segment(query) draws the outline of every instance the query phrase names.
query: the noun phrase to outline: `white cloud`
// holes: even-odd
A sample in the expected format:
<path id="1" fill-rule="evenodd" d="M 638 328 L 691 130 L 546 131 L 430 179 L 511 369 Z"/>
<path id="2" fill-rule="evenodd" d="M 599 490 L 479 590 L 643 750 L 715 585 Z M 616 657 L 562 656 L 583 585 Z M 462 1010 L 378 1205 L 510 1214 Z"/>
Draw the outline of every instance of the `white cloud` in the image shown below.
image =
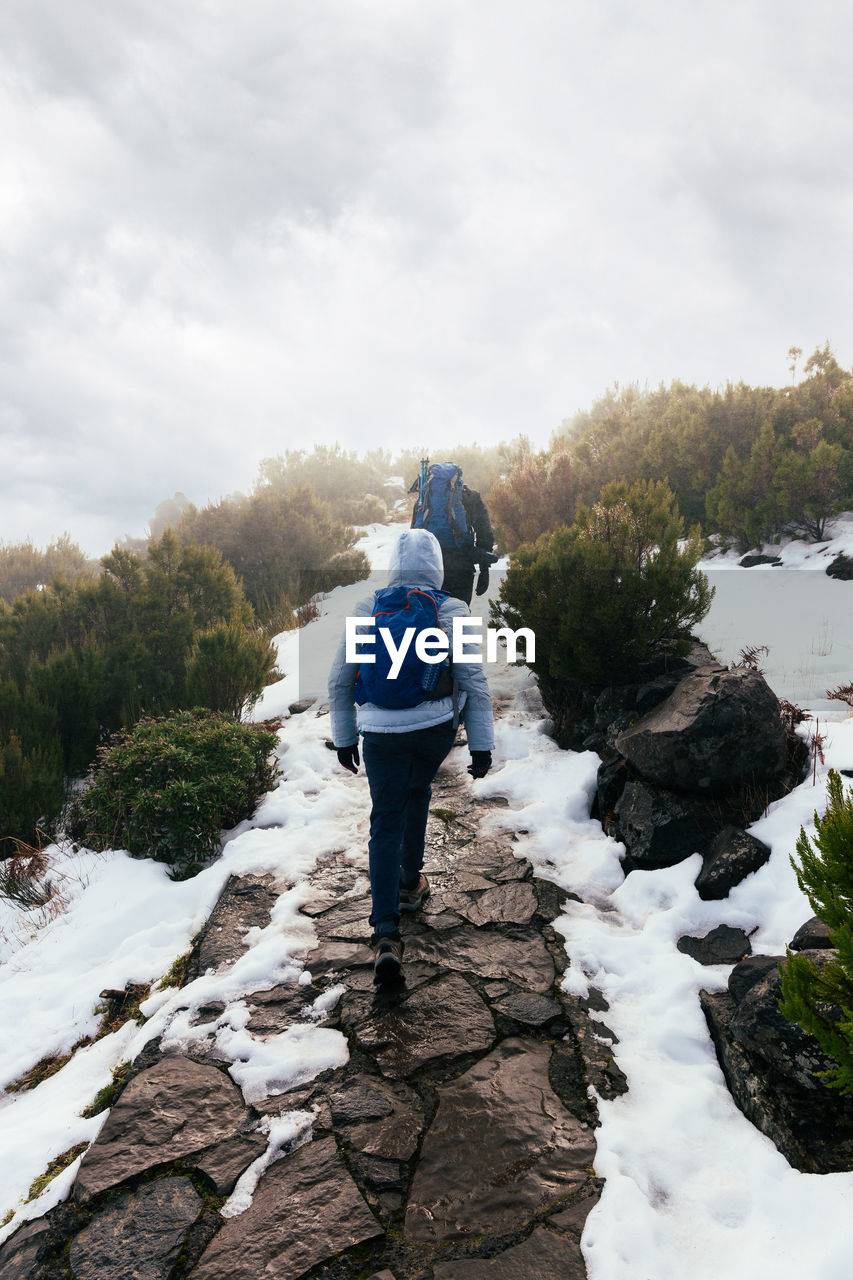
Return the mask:
<path id="1" fill-rule="evenodd" d="M 324 439 L 352 447 L 501 439 L 523 431 L 544 442 L 560 421 L 617 381 L 781 382 L 787 347 L 832 340 L 841 363 L 849 362 L 853 325 L 837 282 L 851 258 L 851 186 L 845 165 L 853 122 L 845 54 L 853 19 L 827 0 L 804 9 L 767 0 L 703 7 L 666 0 L 595 5 L 534 0 L 523 10 L 505 0 L 401 6 L 388 0 L 316 0 L 284 6 L 261 0 L 238 9 L 220 0 L 120 5 L 9 0 L 0 16 L 0 236 L 0 459 L 4 479 L 0 539 L 45 541 L 66 527 L 94 553 L 144 524 L 159 500 L 180 488 L 197 502 L 252 484 L 260 457 Z"/>

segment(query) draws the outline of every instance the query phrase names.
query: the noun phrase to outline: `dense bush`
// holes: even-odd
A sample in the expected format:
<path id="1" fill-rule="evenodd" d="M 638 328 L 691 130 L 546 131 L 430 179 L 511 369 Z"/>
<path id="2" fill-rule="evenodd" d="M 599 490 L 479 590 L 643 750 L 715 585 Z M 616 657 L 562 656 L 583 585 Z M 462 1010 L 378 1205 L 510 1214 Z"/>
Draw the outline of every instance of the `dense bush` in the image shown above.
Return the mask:
<path id="1" fill-rule="evenodd" d="M 489 510 L 493 525 L 498 530 L 501 547 L 513 553 L 523 542 L 533 541 L 543 532 L 559 525 L 569 525 L 574 519 L 578 497 L 575 470 L 569 453 L 563 449 L 549 454 L 528 455 L 519 461 L 510 474 L 497 480 L 492 487 L 489 497 Z"/>
<path id="2" fill-rule="evenodd" d="M 31 540 L 16 544 L 0 544 L 0 598 L 10 601 L 27 590 L 51 583 L 58 577 L 72 579 L 82 576 L 91 576 L 93 568 L 80 547 L 66 533 L 47 546 L 44 551 L 35 548 Z"/>
<path id="3" fill-rule="evenodd" d="M 187 662 L 187 699 L 189 703 L 224 712 L 237 720 L 254 705 L 265 687 L 281 676 L 275 670 L 277 650 L 263 634 L 248 631 L 241 624 L 231 622 L 220 624 L 199 634 L 195 640 Z"/>
<path id="4" fill-rule="evenodd" d="M 62 752 L 57 738 L 49 738 L 42 744 L 24 748 L 17 732 L 13 731 L 0 740 L 0 859 L 12 854 L 20 843 L 37 848 L 64 800 Z"/>
<path id="5" fill-rule="evenodd" d="M 696 569 L 703 545 L 696 530 L 685 541 L 683 526 L 672 492 L 662 483 L 638 482 L 631 486 L 621 482 L 604 487 L 600 501 L 590 508 L 581 504 L 574 525 L 560 527 L 519 548 L 503 584 L 495 616 L 512 627 L 529 626 L 536 635 L 536 660 L 531 665 L 545 694 L 558 686 L 592 686 L 628 682 L 652 659 L 686 653 L 692 629 L 707 612 L 713 594 L 704 575 Z"/>
<path id="6" fill-rule="evenodd" d="M 819 962 L 807 955 L 788 952 L 782 975 L 782 1000 L 779 1006 L 786 1017 L 814 1036 L 835 1064 L 826 1081 L 846 1095 L 853 1093 L 853 789 L 844 792 L 840 775 L 832 769 L 829 773 L 827 810 L 822 818 L 815 814 L 814 846 L 801 828 L 796 848 L 799 859 L 791 858 L 800 888 L 806 894 L 816 915 L 827 925 L 835 951 Z"/>
<path id="7" fill-rule="evenodd" d="M 0 840 L 35 842 L 34 822 L 48 831 L 62 806 L 63 778 L 86 772 L 104 735 L 131 725 L 144 714 L 159 714 L 192 704 L 187 687 L 189 657 L 197 636 L 221 623 L 245 629 L 253 617 L 232 569 L 213 548 L 181 547 L 172 533 L 152 545 L 146 559 L 118 547 L 103 560 L 101 578 L 58 579 L 52 586 L 18 595 L 10 605 L 0 599 L 0 745 L 5 781 L 0 791 Z"/>
<path id="8" fill-rule="evenodd" d="M 339 518 L 352 525 L 366 525 L 374 523 L 383 523 L 387 521 L 388 513 L 387 505 L 383 499 L 373 494 L 367 494 L 362 497 L 343 499 L 335 504 L 336 513 Z"/>
<path id="9" fill-rule="evenodd" d="M 853 505 L 853 374 L 841 368 L 826 345 L 806 360 L 801 382 L 780 388 L 728 384 L 722 391 L 675 382 L 652 389 L 631 386 L 610 390 L 585 411 L 562 424 L 549 449 L 536 456 L 520 451 L 493 494 L 493 519 L 498 535 L 510 550 L 519 538 L 528 541 L 571 519 L 571 502 L 578 498 L 589 505 L 597 501 L 603 487 L 615 477 L 659 480 L 668 483 L 688 524 L 702 523 L 707 533 L 718 532 L 743 550 L 786 533 L 823 540 L 828 518 Z M 551 496 L 550 467 L 563 456 L 570 464 L 571 484 L 564 510 Z"/>
<path id="10" fill-rule="evenodd" d="M 259 621 L 270 630 L 279 630 L 283 599 L 291 609 L 305 603 L 315 591 L 319 574 L 332 587 L 352 578 L 335 579 L 333 569 L 340 556 L 351 548 L 356 539 L 355 529 L 333 514 L 331 507 L 306 486 L 279 488 L 268 484 L 240 503 L 228 499 L 200 510 L 189 509 L 174 531 L 181 544 L 194 543 L 216 548 L 223 558 L 232 566 Z M 366 575 L 366 563 L 361 556 L 360 563 Z"/>
<path id="11" fill-rule="evenodd" d="M 276 743 L 276 735 L 261 725 L 238 724 L 227 715 L 197 708 L 164 717 L 144 719 L 132 729 L 120 733 L 99 750 L 93 784 L 80 800 L 68 830 L 77 838 L 93 849 L 122 848 L 131 853 L 169 863 L 179 878 L 191 875 L 219 848 L 221 832 L 251 814 L 278 774 L 269 757 Z"/>
<path id="12" fill-rule="evenodd" d="M 373 450 L 362 456 L 353 451 L 345 451 L 337 444 L 330 446 L 320 444 L 315 446 L 310 454 L 303 450 L 287 450 L 284 454 L 262 460 L 260 468 L 260 487 L 268 486 L 280 492 L 309 486 L 317 497 L 330 503 L 336 516 L 341 516 L 336 504 L 344 500 L 357 500 L 367 493 L 381 493 L 383 485 L 392 473 L 393 466 L 390 454 L 383 450 Z"/>

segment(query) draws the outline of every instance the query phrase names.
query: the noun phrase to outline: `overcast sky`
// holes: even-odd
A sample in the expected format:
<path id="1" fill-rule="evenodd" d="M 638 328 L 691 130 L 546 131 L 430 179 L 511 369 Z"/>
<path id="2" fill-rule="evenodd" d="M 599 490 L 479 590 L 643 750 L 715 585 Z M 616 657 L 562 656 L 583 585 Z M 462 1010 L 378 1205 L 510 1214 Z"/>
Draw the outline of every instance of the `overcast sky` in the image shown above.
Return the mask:
<path id="1" fill-rule="evenodd" d="M 198 504 L 253 485 L 261 458 L 322 441 L 360 450 L 422 443 L 446 453 L 455 441 L 487 443 L 525 433 L 538 443 L 615 382 L 785 383 L 790 345 L 809 351 L 829 340 L 842 366 L 853 365 L 853 144 L 852 9 L 836 0 L 585 0 L 125 0 L 4 0 L 0 9 L 0 498 L 0 541 L 46 543 L 66 529 L 91 554 L 102 554 L 124 533 L 141 533 L 159 501 L 180 489 Z"/>

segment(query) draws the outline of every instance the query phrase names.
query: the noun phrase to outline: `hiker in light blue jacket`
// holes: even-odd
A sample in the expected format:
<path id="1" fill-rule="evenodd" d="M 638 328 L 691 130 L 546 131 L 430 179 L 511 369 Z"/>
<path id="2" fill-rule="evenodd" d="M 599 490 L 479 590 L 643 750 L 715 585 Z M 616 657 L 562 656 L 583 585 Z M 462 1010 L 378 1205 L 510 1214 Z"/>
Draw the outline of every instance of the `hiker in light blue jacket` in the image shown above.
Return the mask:
<path id="1" fill-rule="evenodd" d="M 362 734 L 364 758 L 372 802 L 369 849 L 372 908 L 370 918 L 377 980 L 384 981 L 400 976 L 402 948 L 399 932 L 400 911 L 414 912 L 429 894 L 429 884 L 422 870 L 432 780 L 454 743 L 458 719 L 465 725 L 472 762 L 468 770 L 474 778 L 485 776 L 491 766 L 494 743 L 492 703 L 481 661 L 454 661 L 452 665 L 453 689 L 443 696 L 426 697 L 415 706 L 395 709 L 366 702 L 356 708 L 355 693 L 360 664 L 346 661 L 345 639 L 340 646 L 328 678 L 332 736 L 341 766 L 356 774 L 359 762 L 358 735 Z M 433 535 L 422 528 L 403 531 L 392 553 L 388 586 L 422 587 L 439 593 L 444 571 L 440 545 Z M 453 619 L 471 616 L 467 606 L 457 598 L 439 595 L 438 624 L 451 635 Z M 356 604 L 353 616 L 371 617 L 375 609 L 373 596 Z"/>

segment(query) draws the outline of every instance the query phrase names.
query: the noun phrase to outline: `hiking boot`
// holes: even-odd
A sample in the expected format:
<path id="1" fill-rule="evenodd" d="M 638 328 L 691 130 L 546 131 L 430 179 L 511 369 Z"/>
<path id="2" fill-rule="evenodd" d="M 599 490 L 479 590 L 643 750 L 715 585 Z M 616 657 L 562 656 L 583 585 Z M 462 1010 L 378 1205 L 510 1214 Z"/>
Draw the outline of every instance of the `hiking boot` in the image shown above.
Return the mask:
<path id="1" fill-rule="evenodd" d="M 392 982 L 400 978 L 402 970 L 402 961 L 403 943 L 398 934 L 374 936 L 371 942 L 374 954 L 374 981 L 381 983 Z"/>
<path id="2" fill-rule="evenodd" d="M 401 885 L 399 891 L 399 911 L 404 912 L 415 912 L 430 894 L 430 887 L 426 876 L 421 872 L 418 882 L 413 888 L 407 889 Z"/>

